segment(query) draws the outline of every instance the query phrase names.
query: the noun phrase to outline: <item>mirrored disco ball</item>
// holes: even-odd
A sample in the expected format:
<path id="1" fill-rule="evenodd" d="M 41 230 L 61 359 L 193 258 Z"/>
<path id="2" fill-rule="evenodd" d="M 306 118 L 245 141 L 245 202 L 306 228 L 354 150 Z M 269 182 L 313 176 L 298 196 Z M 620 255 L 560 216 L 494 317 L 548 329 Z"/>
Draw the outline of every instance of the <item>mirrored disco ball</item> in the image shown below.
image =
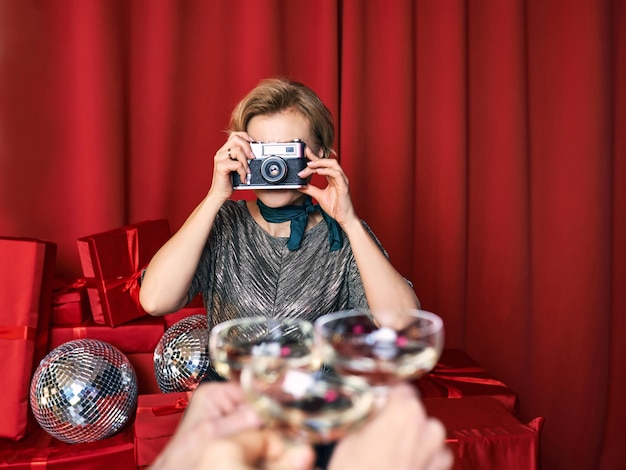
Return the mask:
<path id="1" fill-rule="evenodd" d="M 192 315 L 179 321 L 167 329 L 154 350 L 154 370 L 158 385 L 163 393 L 177 392 L 194 390 L 207 373 L 209 366 L 208 339 L 208 325 L 206 315 Z"/>
<path id="2" fill-rule="evenodd" d="M 134 369 L 125 355 L 108 343 L 92 339 L 79 339 L 64 343 L 51 351 L 40 363 L 33 376 L 30 388 L 30 403 L 35 417 L 40 426 L 52 436 L 64 442 L 75 443 L 93 442 L 113 435 L 123 427 L 135 411 L 137 398 L 137 379 Z"/>

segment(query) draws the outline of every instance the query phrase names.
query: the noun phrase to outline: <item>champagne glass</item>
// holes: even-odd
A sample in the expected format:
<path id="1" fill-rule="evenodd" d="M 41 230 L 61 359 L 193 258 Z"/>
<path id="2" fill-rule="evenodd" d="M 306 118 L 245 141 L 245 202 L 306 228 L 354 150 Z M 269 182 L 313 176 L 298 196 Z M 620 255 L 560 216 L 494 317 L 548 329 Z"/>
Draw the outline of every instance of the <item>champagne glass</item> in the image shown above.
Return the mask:
<path id="1" fill-rule="evenodd" d="M 279 431 L 288 441 L 315 444 L 334 442 L 356 427 L 365 422 L 375 409 L 375 396 L 370 386 L 362 378 L 350 376 L 341 376 L 313 361 L 307 365 L 295 363 L 282 357 L 254 354 L 242 370 L 240 383 L 249 401 L 268 426 Z"/>
<path id="2" fill-rule="evenodd" d="M 238 381 L 243 367 L 253 354 L 274 356 L 300 364 L 308 364 L 313 360 L 314 338 L 314 330 L 312 325 L 309 321 L 292 318 L 271 318 L 260 316 L 254 317 L 243 317 L 220 323 L 212 328 L 209 335 L 209 352 L 212 364 L 218 374 L 232 380 Z"/>
<path id="3" fill-rule="evenodd" d="M 331 365 L 339 374 L 362 377 L 372 386 L 377 394 L 384 397 L 390 386 L 404 380 L 414 380 L 424 375 L 434 368 L 442 352 L 444 341 L 444 329 L 442 319 L 433 313 L 418 309 L 388 310 L 375 310 L 353 309 L 328 314 L 318 318 L 314 324 L 322 360 Z"/>

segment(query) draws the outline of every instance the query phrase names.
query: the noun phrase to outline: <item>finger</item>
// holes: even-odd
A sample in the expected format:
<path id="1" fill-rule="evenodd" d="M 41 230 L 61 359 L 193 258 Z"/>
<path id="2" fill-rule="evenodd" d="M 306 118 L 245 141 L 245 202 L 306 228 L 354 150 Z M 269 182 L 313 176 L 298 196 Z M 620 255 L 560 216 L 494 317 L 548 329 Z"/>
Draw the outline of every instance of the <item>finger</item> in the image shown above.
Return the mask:
<path id="1" fill-rule="evenodd" d="M 443 452 L 445 448 L 445 443 L 446 433 L 445 428 L 441 422 L 433 418 L 429 418 L 422 430 L 420 441 L 421 450 L 419 455 L 423 456 L 423 463 L 425 467 L 427 463 L 433 461 L 438 454 Z"/>
<path id="2" fill-rule="evenodd" d="M 201 392 L 207 400 L 228 411 L 230 411 L 246 401 L 244 393 L 240 386 L 234 382 L 214 383 L 203 384 L 202 388 L 199 386 L 194 395 Z"/>
<path id="3" fill-rule="evenodd" d="M 330 158 L 326 158 L 320 157 L 316 155 L 308 148 L 305 149 L 305 156 L 308 158 L 307 165 L 310 168 L 327 167 L 333 167 L 340 168 L 338 162 L 334 159 Z"/>
<path id="4" fill-rule="evenodd" d="M 310 172 L 309 171 L 307 177 L 313 174 L 319 175 L 325 177 L 328 183 L 333 186 L 340 190 L 340 192 L 347 192 L 347 188 L 349 187 L 349 181 L 346 175 L 340 169 L 332 168 L 321 167 L 317 168 L 309 168 Z"/>
<path id="5" fill-rule="evenodd" d="M 248 173 L 250 172 L 248 162 L 248 151 L 237 146 L 221 148 L 216 155 L 215 160 L 215 169 L 222 174 L 229 174 L 235 171 L 239 176 L 241 182 L 246 181 Z M 250 152 L 251 158 L 255 157 Z"/>
<path id="6" fill-rule="evenodd" d="M 240 407 L 235 411 L 219 419 L 215 420 L 217 431 L 219 436 L 226 436 L 245 430 L 252 429 L 256 429 L 260 427 L 262 423 L 258 415 L 249 407 Z"/>
<path id="7" fill-rule="evenodd" d="M 302 193 L 310 196 L 315 199 L 319 201 L 324 192 L 324 190 L 316 186 L 309 183 L 308 185 L 302 188 L 299 188 L 298 191 Z"/>
<path id="8" fill-rule="evenodd" d="M 226 415 L 216 418 L 206 420 L 196 425 L 195 429 L 198 434 L 204 435 L 207 441 L 217 438 L 226 437 L 247 430 L 257 429 L 261 426 L 261 422 L 257 414 L 251 408 L 243 407 Z"/>
<path id="9" fill-rule="evenodd" d="M 265 470 L 304 469 L 309 469 L 313 466 L 315 458 L 315 454 L 311 446 L 303 443 L 286 442 L 279 434 L 274 431 L 266 429 L 260 432 L 252 432 L 242 433 L 232 437 L 236 440 L 245 448 L 251 441 L 243 441 L 249 437 L 263 440 L 261 447 L 256 448 L 261 450 L 261 454 L 252 452 L 248 447 L 249 457 L 246 461 L 250 464 L 257 463 L 262 460 L 262 466 Z M 256 459 L 252 460 L 253 455 Z"/>
<path id="10" fill-rule="evenodd" d="M 316 161 L 322 159 L 322 158 L 315 154 L 311 148 L 307 146 L 305 149 L 305 156 L 311 161 Z"/>
<path id="11" fill-rule="evenodd" d="M 454 456 L 451 450 L 447 447 L 446 447 L 435 454 L 424 470 L 448 470 L 452 468 L 454 463 Z"/>
<path id="12" fill-rule="evenodd" d="M 234 411 L 242 405 L 243 401 L 229 396 L 225 394 L 223 395 L 218 391 L 211 396 L 206 398 L 199 408 L 199 413 L 209 418 L 221 417 Z"/>
<path id="13" fill-rule="evenodd" d="M 269 431 L 245 431 L 232 436 L 228 439 L 219 439 L 210 443 L 204 456 L 206 464 L 211 468 L 229 470 L 241 468 L 255 468 L 259 465 L 268 470 L 274 470 L 290 468 L 297 469 L 311 468 L 315 456 L 311 447 L 305 445 L 287 446 L 273 433 Z"/>
<path id="14" fill-rule="evenodd" d="M 238 385 L 231 383 L 202 383 L 196 389 L 193 394 L 180 425 L 180 429 L 186 429 L 191 427 L 202 421 L 215 419 L 233 412 L 246 402 L 243 392 Z"/>
<path id="15" fill-rule="evenodd" d="M 222 159 L 239 159 L 239 160 L 247 163 L 247 160 L 255 158 L 255 157 L 250 146 L 250 137 L 245 133 L 232 133 L 226 142 L 218 151 L 216 155 L 216 159 L 218 156 Z"/>

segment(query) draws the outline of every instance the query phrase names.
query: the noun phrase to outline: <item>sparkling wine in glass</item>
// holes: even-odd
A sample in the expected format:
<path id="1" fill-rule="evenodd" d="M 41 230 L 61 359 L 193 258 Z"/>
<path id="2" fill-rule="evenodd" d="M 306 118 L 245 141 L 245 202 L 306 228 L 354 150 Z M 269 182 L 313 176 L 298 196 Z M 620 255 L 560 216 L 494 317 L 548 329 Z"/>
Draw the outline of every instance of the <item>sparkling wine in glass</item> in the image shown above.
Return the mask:
<path id="1" fill-rule="evenodd" d="M 308 364 L 313 360 L 314 338 L 314 330 L 312 325 L 309 321 L 292 318 L 271 318 L 260 316 L 254 317 L 243 317 L 220 323 L 212 328 L 209 335 L 209 352 L 212 364 L 218 374 L 225 378 L 238 381 L 243 367 L 253 354 L 273 356 L 299 364 Z"/>
<path id="2" fill-rule="evenodd" d="M 375 409 L 375 395 L 366 381 L 358 377 L 338 375 L 331 370 L 317 367 L 313 361 L 310 365 L 296 364 L 280 357 L 254 355 L 243 369 L 240 383 L 250 402 L 268 426 L 279 431 L 289 440 L 296 442 L 307 442 L 312 444 L 327 443 L 338 440 L 348 432 L 366 421 Z"/>
<path id="3" fill-rule="evenodd" d="M 330 365 L 340 374 L 363 377 L 381 395 L 385 394 L 389 386 L 404 380 L 414 380 L 424 375 L 434 368 L 442 352 L 444 341 L 444 329 L 442 319 L 433 313 L 418 309 L 396 310 L 369 310 L 353 309 L 324 315 L 315 322 L 316 337 L 319 344 L 322 360 Z"/>

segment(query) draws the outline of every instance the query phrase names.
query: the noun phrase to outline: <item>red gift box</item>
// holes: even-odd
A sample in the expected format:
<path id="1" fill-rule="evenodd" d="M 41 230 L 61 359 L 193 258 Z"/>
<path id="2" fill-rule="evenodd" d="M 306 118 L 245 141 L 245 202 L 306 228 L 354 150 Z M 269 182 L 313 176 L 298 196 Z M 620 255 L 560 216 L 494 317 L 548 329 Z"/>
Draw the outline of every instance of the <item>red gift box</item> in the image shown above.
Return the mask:
<path id="1" fill-rule="evenodd" d="M 81 324 L 90 317 L 90 309 L 87 294 L 85 278 L 81 278 L 71 281 L 56 279 L 53 291 L 52 306 L 50 324 L 55 325 Z"/>
<path id="2" fill-rule="evenodd" d="M 143 222 L 80 238 L 77 242 L 82 269 L 88 283 L 88 295 L 94 322 L 114 326 L 147 315 L 138 302 L 139 288 L 139 280 L 141 272 L 161 246 L 169 239 L 171 234 L 167 220 L 162 219 Z"/>
<path id="3" fill-rule="evenodd" d="M 126 355 L 133 367 L 137 376 L 138 390 L 138 394 L 157 394 L 161 393 L 156 377 L 154 367 L 154 353 L 131 353 Z"/>
<path id="4" fill-rule="evenodd" d="M 125 354 L 134 353 L 153 353 L 155 348 L 165 331 L 165 325 L 161 317 L 145 317 L 114 327 L 96 324 L 91 318 L 80 325 L 59 325 L 50 327 L 50 351 L 62 344 L 75 339 L 89 338 L 104 341 L 115 347 Z"/>
<path id="5" fill-rule="evenodd" d="M 447 431 L 447 442 L 455 457 L 454 470 L 493 469 L 522 470 L 530 470 L 539 468 L 540 442 L 540 434 L 544 419 L 536 418 L 527 424 L 523 424 L 512 415 L 494 398 L 485 396 L 455 399 L 437 398 L 427 398 L 422 401 L 429 414 L 441 420 Z"/>
<path id="6" fill-rule="evenodd" d="M 134 458 L 134 445 L 132 429 L 130 425 L 114 436 L 90 443 L 70 444 L 58 440 L 52 437 L 39 428 L 22 441 L 15 443 L 0 442 L 0 467 L 15 470 L 30 470 L 38 468 L 49 470 L 87 470 L 136 469 Z"/>
<path id="7" fill-rule="evenodd" d="M 445 349 L 442 354 L 436 366 L 431 372 L 415 382 L 423 398 L 434 398 L 438 397 L 449 398 L 459 398 L 471 396 L 489 396 L 500 402 L 509 412 L 516 414 L 518 407 L 518 398 L 516 393 L 505 384 L 495 378 L 461 349 Z"/>
<path id="8" fill-rule="evenodd" d="M 175 431 L 191 398 L 191 392 L 174 392 L 176 393 L 142 395 L 138 396 L 136 417 L 133 425 L 135 440 L 135 461 L 138 466 L 144 466 L 151 465 L 166 445 Z"/>
<path id="9" fill-rule="evenodd" d="M 34 369 L 47 352 L 48 329 L 56 255 L 56 244 L 34 239 L 0 238 L 0 354 L 3 366 L 2 400 L 0 400 L 0 438 L 21 439 L 27 432 L 34 422 L 29 412 L 29 390 L 31 377 Z"/>

